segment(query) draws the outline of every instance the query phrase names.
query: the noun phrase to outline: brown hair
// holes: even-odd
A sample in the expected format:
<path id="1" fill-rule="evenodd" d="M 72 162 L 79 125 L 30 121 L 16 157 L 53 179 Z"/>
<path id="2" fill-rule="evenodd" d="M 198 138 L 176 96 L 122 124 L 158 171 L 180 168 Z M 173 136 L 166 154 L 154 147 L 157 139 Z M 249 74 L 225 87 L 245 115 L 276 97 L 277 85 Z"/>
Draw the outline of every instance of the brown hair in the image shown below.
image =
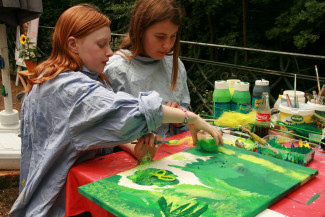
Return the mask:
<path id="1" fill-rule="evenodd" d="M 81 4 L 72 7 L 63 12 L 56 23 L 52 39 L 52 51 L 50 57 L 45 61 L 37 66 L 33 71 L 35 75 L 34 78 L 29 79 L 28 84 L 27 92 L 29 92 L 34 84 L 40 84 L 57 76 L 61 73 L 68 70 L 79 71 L 82 69 L 83 63 L 80 57 L 68 48 L 68 39 L 71 35 L 76 38 L 82 38 L 99 29 L 106 26 L 110 27 L 111 21 L 104 15 L 94 5 L 88 4 Z M 109 83 L 104 74 L 100 73 L 99 75 L 102 80 L 105 80 Z M 44 75 L 38 78 L 41 73 Z"/>
<path id="2" fill-rule="evenodd" d="M 180 9 L 174 0 L 138 0 L 134 8 L 130 18 L 130 25 L 128 35 L 122 42 L 120 46 L 121 49 L 128 49 L 132 52 L 131 56 L 125 54 L 128 58 L 133 59 L 141 53 L 143 53 L 143 47 L 141 41 L 141 36 L 144 31 L 153 24 L 167 20 L 169 20 L 176 25 L 180 26 L 182 14 Z M 170 51 L 167 55 L 173 55 L 173 62 L 171 84 L 171 91 L 175 90 L 177 85 L 178 65 L 178 61 L 180 42 L 180 34 L 178 30 L 176 37 L 176 40 L 174 45 Z"/>

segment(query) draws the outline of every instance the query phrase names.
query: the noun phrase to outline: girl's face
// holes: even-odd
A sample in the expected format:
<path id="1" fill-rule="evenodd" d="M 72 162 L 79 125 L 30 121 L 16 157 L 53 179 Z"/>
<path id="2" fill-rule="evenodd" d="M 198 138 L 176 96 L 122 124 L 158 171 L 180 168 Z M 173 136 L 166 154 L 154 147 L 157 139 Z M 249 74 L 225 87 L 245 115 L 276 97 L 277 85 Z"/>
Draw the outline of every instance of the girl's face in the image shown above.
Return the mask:
<path id="1" fill-rule="evenodd" d="M 166 21 L 158 22 L 156 23 L 147 28 L 144 32 L 142 36 L 142 43 L 144 51 L 143 55 L 150 57 L 154 59 L 161 59 L 171 50 L 175 43 L 178 30 L 178 25 L 176 25 L 169 20 L 164 20 Z"/>
<path id="2" fill-rule="evenodd" d="M 91 71 L 99 73 L 102 73 L 106 64 L 106 63 L 113 54 L 109 44 L 111 39 L 111 32 L 109 27 L 103 27 L 82 38 L 76 40 L 76 44 L 77 52 L 83 62 L 85 67 L 86 67 Z"/>

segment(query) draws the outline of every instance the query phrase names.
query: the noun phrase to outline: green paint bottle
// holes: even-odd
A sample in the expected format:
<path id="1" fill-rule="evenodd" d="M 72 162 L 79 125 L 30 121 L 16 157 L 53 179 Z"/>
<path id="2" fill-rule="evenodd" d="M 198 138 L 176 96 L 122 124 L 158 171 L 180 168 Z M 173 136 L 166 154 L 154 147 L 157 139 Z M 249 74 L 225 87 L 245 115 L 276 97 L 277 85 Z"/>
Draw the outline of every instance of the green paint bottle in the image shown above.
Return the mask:
<path id="1" fill-rule="evenodd" d="M 231 110 L 237 112 L 245 114 L 247 114 L 250 112 L 251 108 L 250 104 L 251 98 L 250 92 L 249 89 L 249 83 L 247 82 L 236 82 L 235 86 L 235 90 L 233 95 L 232 97 Z"/>
<path id="2" fill-rule="evenodd" d="M 219 118 L 222 114 L 222 113 L 226 111 L 230 111 L 231 97 L 229 89 L 229 85 L 226 81 L 220 80 L 222 81 L 215 81 L 215 88 L 213 94 L 213 115 L 215 118 Z"/>

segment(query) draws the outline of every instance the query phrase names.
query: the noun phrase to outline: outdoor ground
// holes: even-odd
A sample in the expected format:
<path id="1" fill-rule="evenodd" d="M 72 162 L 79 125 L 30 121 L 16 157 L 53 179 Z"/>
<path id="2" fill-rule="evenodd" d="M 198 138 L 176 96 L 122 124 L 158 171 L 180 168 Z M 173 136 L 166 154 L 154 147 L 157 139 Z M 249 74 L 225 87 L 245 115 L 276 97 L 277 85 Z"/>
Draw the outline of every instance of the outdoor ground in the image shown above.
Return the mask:
<path id="1" fill-rule="evenodd" d="M 18 195 L 19 189 L 19 171 L 1 171 L 0 169 L 0 217 L 3 217 L 8 216 L 8 213 L 12 205 L 16 199 Z M 17 100 L 16 95 L 22 91 L 23 91 L 23 88 L 20 82 L 18 86 L 15 86 L 15 84 L 16 76 L 12 76 L 11 79 L 12 98 L 13 104 L 13 109 L 14 109 L 18 110 L 20 115 L 21 105 L 21 103 Z M 4 110 L 4 100 L 2 95 L 0 95 L 0 111 Z M 2 76 L 0 76 L 0 82 L 2 88 Z"/>

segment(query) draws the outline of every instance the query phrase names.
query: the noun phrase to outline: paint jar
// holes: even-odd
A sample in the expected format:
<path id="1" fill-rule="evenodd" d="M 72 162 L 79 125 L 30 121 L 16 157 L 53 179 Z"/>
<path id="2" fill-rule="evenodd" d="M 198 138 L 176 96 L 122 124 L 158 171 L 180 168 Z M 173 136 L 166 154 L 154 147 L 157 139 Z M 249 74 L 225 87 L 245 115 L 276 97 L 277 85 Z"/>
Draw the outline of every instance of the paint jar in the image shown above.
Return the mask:
<path id="1" fill-rule="evenodd" d="M 240 80 L 238 79 L 228 79 L 227 82 L 229 86 L 229 89 L 231 97 L 233 96 L 235 84 L 236 82 L 240 82 Z"/>
<path id="2" fill-rule="evenodd" d="M 233 111 L 245 114 L 247 114 L 250 112 L 251 108 L 250 104 L 251 96 L 249 90 L 249 83 L 247 82 L 236 82 L 235 85 L 235 90 L 233 96 L 232 95 L 231 110 Z"/>
<path id="3" fill-rule="evenodd" d="M 273 108 L 275 109 L 279 109 L 280 103 L 281 105 L 281 100 L 282 96 L 283 95 L 279 94 L 278 98 L 274 104 Z"/>
<path id="4" fill-rule="evenodd" d="M 280 104 L 279 108 L 280 112 L 280 121 L 281 121 L 289 125 L 293 125 L 305 123 L 311 123 L 312 121 L 312 117 L 314 113 L 314 109 L 313 106 L 304 103 L 300 103 L 298 108 L 289 107 L 285 104 Z"/>
<path id="5" fill-rule="evenodd" d="M 226 111 L 230 111 L 231 96 L 230 95 L 229 86 L 227 82 L 222 80 L 220 81 L 215 81 L 215 88 L 213 94 L 213 115 L 215 118 L 219 118 L 222 114 L 222 113 Z"/>
<path id="6" fill-rule="evenodd" d="M 325 119 L 325 105 L 317 104 L 311 102 L 307 102 L 307 104 L 313 106 L 314 110 L 315 110 L 315 114 Z"/>
<path id="7" fill-rule="evenodd" d="M 262 97 L 262 93 L 264 92 L 268 92 L 268 94 L 270 94 L 269 81 L 267 80 L 261 79 L 263 80 L 257 80 L 255 81 L 255 85 L 253 89 L 252 98 L 252 109 L 257 109 L 259 107 Z"/>
<path id="8" fill-rule="evenodd" d="M 286 95 L 288 94 L 290 100 L 293 106 L 294 104 L 294 90 L 285 90 L 283 93 L 281 100 L 281 104 L 289 105 L 287 103 L 287 99 Z M 296 96 L 298 103 L 298 107 L 300 103 L 305 103 L 305 93 L 301 91 L 296 91 Z"/>

